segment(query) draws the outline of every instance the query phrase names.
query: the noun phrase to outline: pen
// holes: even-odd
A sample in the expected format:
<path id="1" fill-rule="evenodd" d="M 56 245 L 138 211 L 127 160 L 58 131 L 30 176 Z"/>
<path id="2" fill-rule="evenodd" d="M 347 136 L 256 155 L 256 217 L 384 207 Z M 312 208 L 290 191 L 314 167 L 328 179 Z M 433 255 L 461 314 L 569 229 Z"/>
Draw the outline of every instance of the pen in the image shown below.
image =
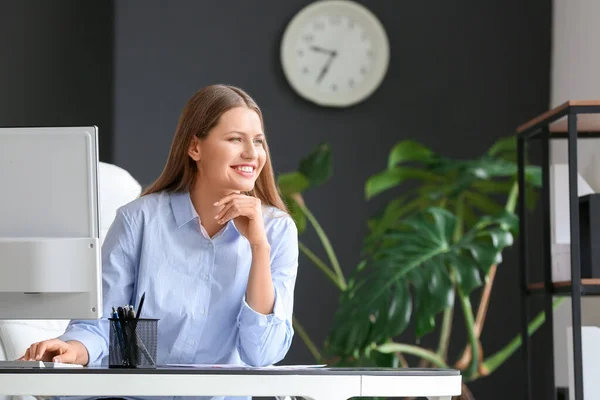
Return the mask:
<path id="1" fill-rule="evenodd" d="M 124 363 L 126 365 L 131 365 L 131 359 L 130 355 L 131 355 L 130 349 L 131 347 L 131 343 L 129 339 L 129 335 L 127 331 L 126 319 L 123 307 L 118 306 L 117 311 L 120 323 L 122 333 L 124 340 L 124 354 L 125 352 Z"/>
<path id="2" fill-rule="evenodd" d="M 144 292 L 141 297 L 141 299 L 138 308 L 137 312 L 136 319 L 139 319 L 140 317 L 142 308 L 144 304 L 145 298 L 145 292 Z"/>
<path id="3" fill-rule="evenodd" d="M 116 332 L 118 346 L 121 354 L 121 358 L 124 359 L 125 355 L 125 348 L 124 341 L 122 333 L 122 327 L 119 321 L 119 316 L 117 311 L 113 306 L 112 308 L 112 317 L 117 321 L 114 321 L 115 325 L 115 334 Z"/>

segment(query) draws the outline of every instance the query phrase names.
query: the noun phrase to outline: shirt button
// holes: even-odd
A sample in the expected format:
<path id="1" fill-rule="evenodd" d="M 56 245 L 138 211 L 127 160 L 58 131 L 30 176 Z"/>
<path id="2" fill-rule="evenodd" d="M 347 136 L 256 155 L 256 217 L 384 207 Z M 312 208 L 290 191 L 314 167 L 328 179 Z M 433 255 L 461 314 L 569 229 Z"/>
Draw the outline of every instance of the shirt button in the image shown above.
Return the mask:
<path id="1" fill-rule="evenodd" d="M 207 274 L 203 274 L 202 277 L 202 279 L 207 280 L 209 280 L 209 275 Z"/>
<path id="2" fill-rule="evenodd" d="M 194 346 L 196 343 L 196 341 L 192 339 L 188 339 L 186 342 L 187 345 L 190 346 Z"/>
<path id="3" fill-rule="evenodd" d="M 200 314 L 203 315 L 205 314 L 205 310 L 204 309 L 200 309 Z"/>

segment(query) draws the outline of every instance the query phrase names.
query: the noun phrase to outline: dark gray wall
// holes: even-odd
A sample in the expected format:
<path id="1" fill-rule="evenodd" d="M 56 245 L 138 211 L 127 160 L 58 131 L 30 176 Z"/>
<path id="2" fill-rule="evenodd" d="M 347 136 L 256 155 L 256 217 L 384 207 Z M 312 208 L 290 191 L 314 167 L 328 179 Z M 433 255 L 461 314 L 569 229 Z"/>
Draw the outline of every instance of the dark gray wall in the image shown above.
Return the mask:
<path id="1" fill-rule="evenodd" d="M 2 0 L 0 6 L 0 126 L 62 126 L 95 125 L 99 127 L 100 160 L 111 161 L 113 58 L 113 1 L 92 1 L 62 0 L 56 1 L 34 0 Z"/>
<path id="2" fill-rule="evenodd" d="M 417 139 L 447 156 L 472 157 L 481 154 L 496 138 L 513 133 L 516 126 L 547 108 L 549 95 L 550 25 L 550 2 L 511 0 L 500 2 L 434 2 L 364 1 L 385 25 L 391 44 L 391 65 L 383 85 L 369 100 L 350 109 L 336 110 L 321 108 L 299 99 L 286 83 L 279 64 L 279 42 L 287 22 L 308 0 L 231 1 L 145 1 L 116 2 L 114 150 L 115 162 L 128 170 L 145 185 L 158 176 L 166 159 L 179 114 L 185 102 L 197 89 L 212 83 L 231 83 L 247 90 L 263 109 L 276 172 L 294 171 L 299 160 L 323 140 L 329 140 L 334 152 L 334 178 L 324 187 L 307 193 L 306 200 L 328 233 L 346 272 L 352 271 L 359 258 L 359 249 L 365 230 L 365 220 L 383 200 L 365 204 L 362 188 L 367 177 L 384 168 L 391 145 L 402 139 Z M 499 269 L 482 341 L 487 354 L 493 353 L 519 332 L 518 277 L 516 251 L 511 251 Z M 319 344 L 324 339 L 337 303 L 337 292 L 307 259 L 302 258 L 296 293 L 296 316 Z M 519 354 L 492 376 L 471 385 L 477 398 L 489 400 L 522 396 L 524 380 Z M 309 363 L 313 361 L 297 335 L 286 363 Z M 450 353 L 456 355 L 466 340 L 459 311 Z M 315 236 L 308 233 L 300 239 L 324 257 Z M 542 379 L 543 357 L 537 354 L 537 378 Z M 434 346 L 434 336 L 424 339 L 423 344 Z"/>

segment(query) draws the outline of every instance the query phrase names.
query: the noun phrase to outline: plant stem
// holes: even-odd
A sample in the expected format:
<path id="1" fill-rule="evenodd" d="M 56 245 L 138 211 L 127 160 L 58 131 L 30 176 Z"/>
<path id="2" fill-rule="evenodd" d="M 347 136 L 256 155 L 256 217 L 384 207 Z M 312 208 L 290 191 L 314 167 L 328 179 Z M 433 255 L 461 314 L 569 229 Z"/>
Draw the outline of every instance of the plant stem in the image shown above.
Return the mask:
<path id="1" fill-rule="evenodd" d="M 505 208 L 507 211 L 512 212 L 515 210 L 518 197 L 518 183 L 514 182 L 509 193 L 509 194 Z"/>
<path id="2" fill-rule="evenodd" d="M 445 361 L 435 353 L 431 351 L 425 349 L 418 346 L 405 344 L 400 343 L 388 342 L 377 347 L 376 350 L 382 353 L 395 353 L 399 352 L 405 354 L 411 354 L 417 356 L 430 362 L 440 368 L 449 368 Z"/>
<path id="3" fill-rule="evenodd" d="M 446 360 L 448 347 L 452 324 L 454 307 L 454 301 L 453 304 L 449 307 L 444 310 L 442 323 L 440 335 L 440 339 L 438 347 L 437 354 L 440 357 L 444 360 Z"/>
<path id="4" fill-rule="evenodd" d="M 398 361 L 402 368 L 409 368 L 409 365 L 406 359 L 403 355 L 403 354 L 399 352 L 395 354 Z"/>
<path id="5" fill-rule="evenodd" d="M 452 305 L 444 310 L 437 354 L 445 360 L 447 359 L 447 352 L 452 325 L 454 306 L 454 298 L 452 304 Z M 464 214 L 465 209 L 464 204 L 464 200 L 462 196 L 459 196 L 457 200 L 456 209 L 456 222 L 455 229 L 453 233 L 453 241 L 458 242 L 463 234 Z M 454 284 L 454 278 L 452 273 L 450 270 L 450 276 Z"/>
<path id="6" fill-rule="evenodd" d="M 472 349 L 472 358 L 465 372 L 467 379 L 475 376 L 478 370 L 479 356 L 479 351 L 477 339 L 475 334 L 474 319 L 473 313 L 469 297 L 465 295 L 459 286 L 457 289 L 463 311 L 468 338 Z"/>
<path id="7" fill-rule="evenodd" d="M 296 331 L 318 363 L 321 362 L 322 357 L 319 351 L 305 330 L 295 317 L 292 317 L 293 326 L 295 331 Z"/>
<path id="8" fill-rule="evenodd" d="M 328 238 L 324 231 L 314 216 L 306 206 L 306 205 L 298 203 L 299 207 L 306 216 L 313 226 L 323 245 L 329 258 L 334 271 L 337 275 L 340 283 L 342 287 L 342 290 L 346 290 L 347 286 L 345 279 L 334 251 Z"/>
<path id="9" fill-rule="evenodd" d="M 496 273 L 497 269 L 497 265 L 492 265 L 488 273 L 487 277 L 488 279 L 484 288 L 481 298 L 479 307 L 477 313 L 475 325 L 476 331 L 476 336 L 478 340 L 481 335 L 487 313 L 487 311 L 491 294 L 492 286 Z"/>
<path id="10" fill-rule="evenodd" d="M 504 348 L 487 358 L 483 363 L 484 366 L 487 371 L 487 375 L 493 372 L 501 365 L 521 346 L 522 342 L 521 334 L 517 334 Z M 545 312 L 541 311 L 528 325 L 528 333 L 531 337 L 537 330 L 545 321 Z M 555 300 L 553 303 L 553 311 L 566 299 L 564 297 Z"/>
<path id="11" fill-rule="evenodd" d="M 453 238 L 454 242 L 459 241 L 463 234 L 464 216 L 465 210 L 464 197 L 460 195 L 457 199 L 455 216 L 456 214 L 456 222 L 455 229 L 453 233 Z"/>
<path id="12" fill-rule="evenodd" d="M 307 247 L 303 243 L 299 241 L 298 244 L 299 248 L 318 268 L 322 270 L 325 275 L 341 290 L 344 292 L 345 288 L 339 280 L 335 273 L 317 256 Z"/>
<path id="13" fill-rule="evenodd" d="M 497 266 L 493 265 L 488 273 L 486 282 L 483 290 L 483 294 L 478 308 L 477 317 L 475 325 L 475 333 L 477 340 L 479 340 L 485 320 L 491 294 L 492 287 L 495 279 L 495 274 Z M 518 186 L 517 182 L 514 182 L 511 187 L 505 207 L 505 210 L 509 212 L 514 212 L 518 196 Z M 467 362 L 468 357 L 473 357 L 471 345 L 467 345 L 460 357 L 456 365 L 461 365 Z"/>

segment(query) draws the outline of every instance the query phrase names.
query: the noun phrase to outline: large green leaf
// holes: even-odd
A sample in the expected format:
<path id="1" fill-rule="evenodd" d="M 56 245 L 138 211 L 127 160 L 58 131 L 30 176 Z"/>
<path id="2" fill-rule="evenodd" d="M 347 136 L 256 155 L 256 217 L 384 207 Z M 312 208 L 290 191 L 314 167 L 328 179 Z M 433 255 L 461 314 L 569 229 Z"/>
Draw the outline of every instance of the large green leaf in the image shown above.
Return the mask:
<path id="1" fill-rule="evenodd" d="M 415 324 L 415 333 L 417 337 L 421 337 L 435 328 L 435 317 L 438 313 L 451 306 L 454 302 L 454 289 L 447 270 L 445 256 L 432 257 L 432 259 L 422 264 L 422 268 L 412 270 L 409 277 L 415 289 L 415 308 L 414 312 Z"/>
<path id="2" fill-rule="evenodd" d="M 314 151 L 300 162 L 299 172 L 303 174 L 309 181 L 311 186 L 315 186 L 323 184 L 331 177 L 332 173 L 331 150 L 329 145 L 325 142 L 319 145 Z"/>
<path id="3" fill-rule="evenodd" d="M 409 213 L 426 208 L 430 203 L 427 198 L 413 197 L 412 193 L 397 198 L 388 203 L 382 215 L 375 219 L 370 220 L 369 227 L 370 232 L 365 240 L 365 247 L 367 251 L 378 242 L 382 235 L 389 229 L 402 217 Z"/>
<path id="4" fill-rule="evenodd" d="M 449 266 L 454 272 L 454 277 L 458 286 L 464 288 L 465 292 L 469 293 L 473 290 L 481 285 L 482 283 L 479 270 L 473 267 L 473 262 L 472 258 L 465 256 L 459 252 L 454 253 L 450 253 L 448 259 Z"/>
<path id="5" fill-rule="evenodd" d="M 435 174 L 429 171 L 421 169 L 408 167 L 396 167 L 392 169 L 383 171 L 372 176 L 368 179 L 365 185 L 365 195 L 367 200 L 384 191 L 394 187 L 407 180 L 412 179 L 418 179 L 430 182 L 441 182 L 442 178 Z"/>
<path id="6" fill-rule="evenodd" d="M 372 341 L 378 341 L 386 339 L 388 334 L 389 326 L 394 326 L 396 330 L 401 331 L 405 330 L 410 321 L 412 302 L 407 281 L 398 284 L 390 288 L 391 293 L 389 293 L 391 300 L 388 307 L 383 307 L 384 313 L 380 314 L 374 316 L 375 322 L 372 329 L 371 335 Z"/>
<path id="7" fill-rule="evenodd" d="M 416 141 L 410 140 L 405 140 L 396 144 L 391 151 L 388 158 L 388 169 L 392 169 L 397 166 L 397 164 L 408 161 L 420 161 L 424 162 L 429 161 L 435 156 L 432 151 Z"/>
<path id="8" fill-rule="evenodd" d="M 512 244 L 510 229 L 514 224 L 509 213 L 502 213 L 497 218 L 488 216 L 483 218 L 461 237 L 454 241 L 453 234 L 456 224 L 456 217 L 448 211 L 440 208 L 430 208 L 404 219 L 398 229 L 392 229 L 383 236 L 385 244 L 365 260 L 361 269 L 352 278 L 353 285 L 343 294 L 329 338 L 329 343 L 337 354 L 344 355 L 364 349 L 371 344 L 401 334 L 413 319 L 418 338 L 434 330 L 436 316 L 454 302 L 455 284 L 467 295 L 481 284 L 480 273 L 486 273 L 491 265 L 500 261 L 503 248 Z"/>
<path id="9" fill-rule="evenodd" d="M 467 171 L 479 179 L 488 179 L 492 177 L 503 177 L 514 176 L 517 172 L 517 168 L 516 164 L 500 159 L 496 159 L 485 157 L 482 159 L 466 163 Z"/>
<path id="10" fill-rule="evenodd" d="M 308 179 L 300 172 L 292 172 L 290 173 L 280 174 L 278 178 L 278 185 L 282 194 L 282 195 L 286 196 L 295 193 L 301 193 L 309 187 L 310 183 Z"/>
<path id="11" fill-rule="evenodd" d="M 487 214 L 495 215 L 500 213 L 504 207 L 497 203 L 488 196 L 477 192 L 471 191 L 465 191 L 465 200 L 469 205 L 473 206 Z"/>
<path id="12" fill-rule="evenodd" d="M 541 188 L 542 184 L 542 171 L 540 167 L 536 166 L 526 166 L 525 171 L 525 178 L 526 182 L 532 185 L 537 188 Z"/>
<path id="13" fill-rule="evenodd" d="M 502 156 L 504 154 L 516 154 L 517 148 L 517 143 L 516 136 L 509 136 L 509 137 L 498 139 L 494 144 L 488 151 L 487 154 L 494 157 Z"/>

